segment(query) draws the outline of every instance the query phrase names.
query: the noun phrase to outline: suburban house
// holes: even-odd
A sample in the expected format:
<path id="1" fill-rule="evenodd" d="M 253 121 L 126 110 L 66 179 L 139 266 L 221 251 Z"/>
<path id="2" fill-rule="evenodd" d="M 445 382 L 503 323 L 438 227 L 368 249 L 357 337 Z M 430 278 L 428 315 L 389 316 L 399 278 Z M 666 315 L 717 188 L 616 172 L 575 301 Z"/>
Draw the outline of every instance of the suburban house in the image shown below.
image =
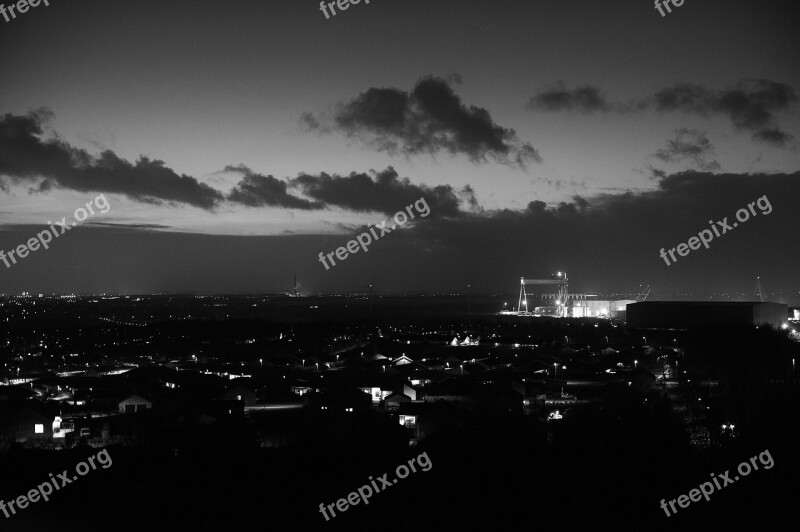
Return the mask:
<path id="1" fill-rule="evenodd" d="M 401 393 L 393 393 L 384 400 L 385 408 L 388 410 L 398 410 L 401 403 L 407 403 L 412 401 L 411 397 L 405 394 Z"/>
<path id="2" fill-rule="evenodd" d="M 306 399 L 306 407 L 315 410 L 339 413 L 349 413 L 369 410 L 371 402 L 370 396 L 358 389 L 354 388 L 332 388 L 330 389 L 324 389 L 319 392 L 313 392 L 305 395 Z"/>
<path id="3" fill-rule="evenodd" d="M 152 408 L 152 402 L 138 395 L 134 394 L 119 402 L 119 413 L 135 413 L 144 411 Z"/>
<path id="4" fill-rule="evenodd" d="M 4 425 L 4 436 L 7 441 L 14 441 L 22 443 L 38 439 L 48 439 L 52 437 L 53 433 L 52 428 L 53 418 L 46 415 L 37 409 L 30 407 L 25 407 L 20 410 L 12 414 Z"/>
<path id="5" fill-rule="evenodd" d="M 257 402 L 257 395 L 255 391 L 243 383 L 236 383 L 224 392 L 223 397 L 225 400 L 236 401 L 243 401 L 246 406 L 254 406 Z"/>

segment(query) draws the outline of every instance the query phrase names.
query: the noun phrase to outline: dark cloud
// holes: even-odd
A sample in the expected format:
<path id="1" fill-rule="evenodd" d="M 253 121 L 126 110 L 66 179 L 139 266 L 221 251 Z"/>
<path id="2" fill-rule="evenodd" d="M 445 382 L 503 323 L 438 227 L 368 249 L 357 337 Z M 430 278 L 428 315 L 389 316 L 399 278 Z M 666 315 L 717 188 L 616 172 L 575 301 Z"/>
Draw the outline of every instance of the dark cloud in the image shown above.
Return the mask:
<path id="1" fill-rule="evenodd" d="M 601 111 L 628 112 L 653 109 L 659 112 L 682 112 L 701 116 L 720 115 L 728 117 L 737 130 L 752 132 L 752 139 L 780 148 L 796 145 L 795 137 L 782 130 L 777 124 L 777 114 L 789 110 L 798 100 L 793 88 L 786 84 L 764 79 L 742 79 L 734 87 L 721 90 L 712 90 L 697 84 L 683 83 L 660 90 L 651 97 L 639 99 L 632 104 L 609 103 L 597 88 L 585 85 L 569 91 L 562 82 L 556 88 L 545 90 L 532 97 L 528 104 L 529 109 L 549 111 L 564 111 L 577 110 L 586 113 Z"/>
<path id="2" fill-rule="evenodd" d="M 242 180 L 231 190 L 227 197 L 229 201 L 252 207 L 270 206 L 308 210 L 324 208 L 321 203 L 315 202 L 289 195 L 287 191 L 287 183 L 270 175 L 266 176 L 256 173 L 244 165 L 237 166 L 226 166 L 225 171 L 239 174 L 243 176 Z"/>
<path id="3" fill-rule="evenodd" d="M 777 128 L 761 128 L 753 134 L 753 138 L 758 141 L 773 145 L 777 147 L 782 147 L 794 144 L 795 137 Z"/>
<path id="4" fill-rule="evenodd" d="M 411 92 L 393 88 L 371 88 L 349 102 L 339 106 L 331 120 L 324 120 L 307 113 L 302 118 L 308 128 L 322 132 L 333 130 L 339 131 L 352 138 L 356 138 L 379 151 L 404 155 L 433 154 L 443 151 L 453 154 L 466 154 L 473 162 L 484 162 L 490 157 L 499 163 L 523 166 L 529 161 L 542 162 L 539 154 L 530 144 L 520 141 L 513 129 L 504 128 L 496 124 L 486 109 L 465 105 L 452 89 L 449 81 L 435 77 L 427 77 L 420 80 Z"/>
<path id="5" fill-rule="evenodd" d="M 672 87 L 657 92 L 653 97 L 651 101 L 640 101 L 639 108 L 643 109 L 654 105 L 656 110 L 663 112 L 672 111 L 681 111 L 704 115 L 710 114 L 715 98 L 714 92 L 696 84 L 677 84 Z"/>
<path id="6" fill-rule="evenodd" d="M 676 131 L 676 139 L 668 141 L 667 148 L 660 149 L 653 155 L 665 163 L 672 164 L 688 161 L 692 163 L 696 169 L 703 171 L 716 171 L 720 169 L 720 164 L 715 160 L 714 147 L 704 132 L 692 129 L 683 128 Z"/>
<path id="7" fill-rule="evenodd" d="M 582 85 L 570 91 L 563 82 L 559 82 L 556 87 L 544 90 L 531 98 L 528 103 L 528 109 L 547 111 L 553 111 L 576 110 L 588 114 L 600 111 L 607 111 L 611 108 L 598 88 L 588 85 Z"/>
<path id="8" fill-rule="evenodd" d="M 458 286 L 471 282 L 488 290 L 506 289 L 513 298 L 514 280 L 522 276 L 545 276 L 560 269 L 568 271 L 576 292 L 623 290 L 639 284 L 651 284 L 660 292 L 705 294 L 710 290 L 731 291 L 737 288 L 750 289 L 752 279 L 769 264 L 769 274 L 776 286 L 794 286 L 796 264 L 800 263 L 800 249 L 792 245 L 794 228 L 800 220 L 800 174 L 739 174 L 688 171 L 665 176 L 654 190 L 573 197 L 572 201 L 553 205 L 533 200 L 521 211 L 507 209 L 453 219 L 432 220 L 396 237 L 405 239 L 403 253 L 415 255 L 402 272 L 403 279 L 430 279 L 431 283 L 447 283 Z M 672 248 L 708 227 L 708 220 L 735 220 L 736 212 L 764 196 L 771 202 L 772 210 L 767 216 L 756 206 L 758 215 L 712 242 L 709 250 L 696 251 L 668 268 L 659 255 L 661 247 Z M 430 255 L 419 252 L 430 248 Z"/>
<path id="9" fill-rule="evenodd" d="M 569 188 L 573 190 L 578 189 L 588 189 L 587 181 L 590 179 L 577 180 L 579 179 L 555 179 L 544 177 L 535 179 L 534 183 L 543 183 L 554 189 L 559 191 Z"/>
<path id="10" fill-rule="evenodd" d="M 779 147 L 785 147 L 794 141 L 794 137 L 777 127 L 775 113 L 788 110 L 798 101 L 792 86 L 764 79 L 743 79 L 733 88 L 717 91 L 712 91 L 697 85 L 677 85 L 658 92 L 653 98 L 656 110 L 663 112 L 678 111 L 701 115 L 720 114 L 727 115 L 737 129 L 752 132 L 755 140 Z"/>
<path id="11" fill-rule="evenodd" d="M 123 194 L 137 201 L 157 204 L 170 203 L 182 203 L 206 209 L 212 209 L 224 199 L 221 193 L 190 176 L 178 174 L 165 166 L 164 162 L 143 157 L 134 163 L 121 159 L 111 150 L 102 151 L 99 156 L 93 156 L 84 150 L 73 147 L 59 138 L 44 138 L 46 125 L 52 119 L 52 112 L 44 109 L 23 116 L 7 114 L 0 118 L 0 175 L 13 182 L 37 182 L 37 191 L 43 192 L 55 187 L 85 192 L 99 192 Z"/>
<path id="12" fill-rule="evenodd" d="M 389 167 L 380 172 L 360 173 L 353 172 L 347 176 L 332 175 L 325 173 L 314 175 L 302 174 L 291 181 L 291 185 L 296 187 L 309 197 L 329 205 L 353 211 L 393 214 L 423 197 L 431 210 L 430 217 L 457 217 L 462 214 L 458 207 L 463 201 L 471 208 L 478 206 L 474 193 L 470 187 L 457 191 L 447 184 L 434 187 L 412 184 L 408 178 L 400 178 L 394 168 Z"/>

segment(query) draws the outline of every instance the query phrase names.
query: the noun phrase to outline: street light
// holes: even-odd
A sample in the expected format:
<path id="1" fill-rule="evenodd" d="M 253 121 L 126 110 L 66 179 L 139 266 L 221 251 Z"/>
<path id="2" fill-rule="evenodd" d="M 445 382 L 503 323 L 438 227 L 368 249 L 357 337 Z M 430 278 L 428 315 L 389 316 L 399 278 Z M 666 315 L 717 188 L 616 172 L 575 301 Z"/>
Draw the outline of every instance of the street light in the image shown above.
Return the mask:
<path id="1" fill-rule="evenodd" d="M 556 363 L 553 364 L 554 368 L 554 380 L 557 380 L 557 368 L 558 364 Z"/>

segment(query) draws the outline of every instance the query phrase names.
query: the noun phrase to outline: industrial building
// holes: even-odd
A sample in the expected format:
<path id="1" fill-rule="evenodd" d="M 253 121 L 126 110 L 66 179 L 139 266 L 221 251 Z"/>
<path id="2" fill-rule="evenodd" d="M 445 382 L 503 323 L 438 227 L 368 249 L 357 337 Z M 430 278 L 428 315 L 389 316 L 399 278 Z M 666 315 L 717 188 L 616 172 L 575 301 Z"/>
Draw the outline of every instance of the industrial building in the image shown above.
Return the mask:
<path id="1" fill-rule="evenodd" d="M 616 318 L 624 318 L 626 313 L 626 308 L 628 304 L 635 303 L 635 300 L 588 300 L 579 300 L 573 301 L 570 314 L 573 317 L 579 318 L 583 317 Z"/>
<path id="2" fill-rule="evenodd" d="M 654 301 L 627 304 L 627 327 L 634 329 L 673 330 L 685 330 L 704 326 L 722 324 L 741 324 L 757 326 L 767 325 L 778 328 L 787 322 L 789 315 L 788 305 L 779 303 L 765 302 L 707 302 Z"/>
<path id="3" fill-rule="evenodd" d="M 586 318 L 620 318 L 624 319 L 627 305 L 637 300 L 601 300 L 593 299 L 596 295 L 569 292 L 567 273 L 559 271 L 548 278 L 520 278 L 520 290 L 516 314 L 526 316 L 544 316 Z M 534 307 L 528 300 L 538 295 L 544 305 Z M 534 287 L 544 287 L 555 288 L 556 292 L 542 292 Z M 649 286 L 640 296 L 638 300 L 645 300 L 649 292 Z"/>

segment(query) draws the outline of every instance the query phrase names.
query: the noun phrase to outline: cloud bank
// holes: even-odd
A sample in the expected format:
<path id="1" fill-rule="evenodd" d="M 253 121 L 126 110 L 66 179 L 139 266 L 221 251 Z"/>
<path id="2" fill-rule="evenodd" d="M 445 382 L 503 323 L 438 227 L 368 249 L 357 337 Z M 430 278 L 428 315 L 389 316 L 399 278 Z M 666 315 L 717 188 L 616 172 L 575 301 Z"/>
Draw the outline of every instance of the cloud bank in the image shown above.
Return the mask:
<path id="1" fill-rule="evenodd" d="M 181 175 L 166 167 L 163 161 L 153 160 L 143 156 L 133 163 L 120 158 L 112 150 L 104 150 L 97 156 L 71 146 L 57 137 L 45 138 L 46 128 L 53 114 L 45 108 L 24 116 L 6 115 L 0 117 L 0 175 L 14 182 L 34 182 L 40 191 L 61 188 L 84 192 L 103 192 L 123 194 L 136 201 L 159 204 L 170 203 L 181 203 L 209 210 L 224 200 L 222 193 L 190 176 Z"/>
<path id="2" fill-rule="evenodd" d="M 177 174 L 162 162 L 142 157 L 135 163 L 124 160 L 110 150 L 104 150 L 97 156 L 71 146 L 46 128 L 53 115 L 46 108 L 23 116 L 7 115 L 0 117 L 0 188 L 8 192 L 8 184 L 31 184 L 31 192 L 46 193 L 57 189 L 122 194 L 137 202 L 164 205 L 184 204 L 211 211 L 225 203 L 255 208 L 269 207 L 309 211 L 336 208 L 357 212 L 392 213 L 421 198 L 425 198 L 436 216 L 457 217 L 463 204 L 468 211 L 480 210 L 474 191 L 469 185 L 459 191 L 448 185 L 432 186 L 412 184 L 409 178 L 401 178 L 392 167 L 367 173 L 352 172 L 348 175 L 302 173 L 296 177 L 282 179 L 258 173 L 243 164 L 225 166 L 224 172 L 239 175 L 240 179 L 229 192 L 224 193 L 190 176 Z"/>
<path id="3" fill-rule="evenodd" d="M 720 90 L 712 90 L 697 84 L 681 83 L 659 90 L 652 96 L 640 98 L 629 104 L 607 102 L 598 88 L 586 84 L 570 91 L 563 83 L 554 89 L 545 89 L 534 95 L 528 103 L 528 109 L 553 112 L 577 110 L 588 114 L 598 112 L 630 112 L 651 109 L 661 113 L 681 112 L 687 114 L 701 116 L 719 115 L 727 117 L 736 130 L 750 132 L 753 140 L 779 148 L 792 147 L 797 145 L 795 137 L 781 128 L 778 123 L 778 115 L 791 109 L 797 103 L 798 98 L 793 88 L 787 84 L 764 79 L 744 78 L 732 87 Z"/>
<path id="4" fill-rule="evenodd" d="M 469 186 L 459 192 L 447 184 L 434 187 L 412 184 L 408 178 L 400 178 L 394 168 L 390 167 L 382 171 L 369 174 L 353 172 L 347 176 L 333 175 L 323 173 L 315 175 L 302 174 L 291 181 L 292 185 L 302 190 L 304 194 L 326 204 L 353 211 L 375 211 L 388 214 L 392 214 L 402 207 L 424 198 L 431 209 L 431 217 L 457 217 L 461 215 L 460 206 L 463 202 L 472 210 L 478 208 L 474 192 Z"/>

